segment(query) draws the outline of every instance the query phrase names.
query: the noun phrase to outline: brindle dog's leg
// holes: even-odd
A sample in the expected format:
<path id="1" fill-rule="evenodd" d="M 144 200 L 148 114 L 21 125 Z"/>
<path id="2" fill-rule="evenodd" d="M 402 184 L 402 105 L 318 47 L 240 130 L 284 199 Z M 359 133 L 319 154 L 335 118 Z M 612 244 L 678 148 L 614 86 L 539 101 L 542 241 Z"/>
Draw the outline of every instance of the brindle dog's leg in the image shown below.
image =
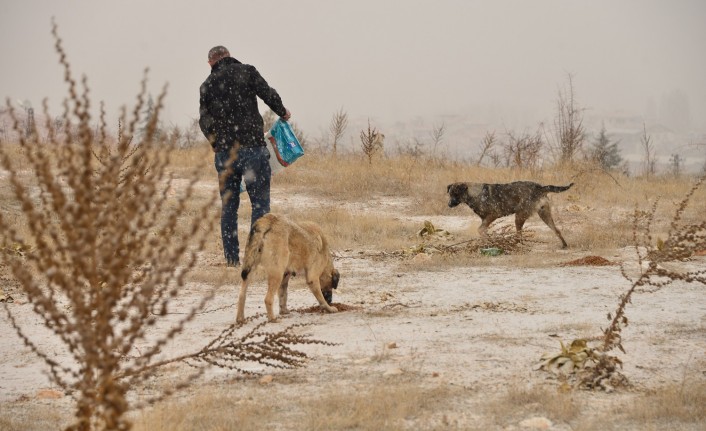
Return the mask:
<path id="1" fill-rule="evenodd" d="M 516 213 L 515 218 L 516 234 L 519 239 L 522 240 L 522 231 L 524 224 L 529 217 L 531 215 L 524 213 Z"/>
<path id="2" fill-rule="evenodd" d="M 491 223 L 496 220 L 496 217 L 491 216 L 487 216 L 487 217 L 483 219 L 481 224 L 478 229 L 479 235 L 482 237 L 487 235 L 487 231 Z"/>
<path id="3" fill-rule="evenodd" d="M 538 210 L 538 214 L 548 227 L 549 227 L 553 230 L 560 240 L 562 244 L 562 249 L 566 249 L 568 246 L 562 235 L 559 230 L 554 223 L 553 218 L 551 212 L 551 208 L 549 204 L 545 202 Z"/>

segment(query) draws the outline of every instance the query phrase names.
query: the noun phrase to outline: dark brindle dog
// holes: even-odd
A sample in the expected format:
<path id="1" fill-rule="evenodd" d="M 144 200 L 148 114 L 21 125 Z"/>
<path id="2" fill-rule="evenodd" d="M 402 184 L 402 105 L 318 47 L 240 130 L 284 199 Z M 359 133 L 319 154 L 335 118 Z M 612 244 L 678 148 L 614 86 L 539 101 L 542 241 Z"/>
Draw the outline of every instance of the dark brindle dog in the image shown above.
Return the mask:
<path id="1" fill-rule="evenodd" d="M 561 240 L 563 249 L 568 245 L 555 225 L 551 213 L 551 205 L 546 193 L 556 193 L 568 190 L 574 183 L 564 186 L 543 185 L 527 181 L 518 181 L 513 183 L 499 184 L 475 183 L 460 182 L 448 185 L 447 190 L 449 197 L 449 207 L 454 207 L 462 203 L 466 204 L 483 220 L 478 230 L 481 235 L 485 235 L 489 226 L 494 220 L 508 215 L 515 214 L 515 224 L 519 235 L 525 222 L 535 211 L 546 225 L 550 227 Z"/>

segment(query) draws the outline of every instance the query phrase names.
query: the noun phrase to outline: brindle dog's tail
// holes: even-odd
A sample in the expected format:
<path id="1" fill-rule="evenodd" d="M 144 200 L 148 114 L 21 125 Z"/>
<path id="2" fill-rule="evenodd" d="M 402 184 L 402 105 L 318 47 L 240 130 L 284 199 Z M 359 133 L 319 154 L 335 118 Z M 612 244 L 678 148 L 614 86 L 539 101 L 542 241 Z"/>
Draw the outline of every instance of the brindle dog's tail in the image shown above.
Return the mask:
<path id="1" fill-rule="evenodd" d="M 244 255 L 243 264 L 241 275 L 242 279 L 246 280 L 249 274 L 252 270 L 260 261 L 264 238 L 266 234 L 270 231 L 271 226 L 271 222 L 270 218 L 265 216 L 258 220 L 253 227 L 249 235 Z"/>
<path id="2" fill-rule="evenodd" d="M 543 186 L 543 188 L 542 188 L 544 192 L 549 192 L 556 193 L 563 192 L 571 188 L 574 184 L 575 183 L 570 183 L 569 185 L 565 186 L 557 186 L 551 185 Z"/>

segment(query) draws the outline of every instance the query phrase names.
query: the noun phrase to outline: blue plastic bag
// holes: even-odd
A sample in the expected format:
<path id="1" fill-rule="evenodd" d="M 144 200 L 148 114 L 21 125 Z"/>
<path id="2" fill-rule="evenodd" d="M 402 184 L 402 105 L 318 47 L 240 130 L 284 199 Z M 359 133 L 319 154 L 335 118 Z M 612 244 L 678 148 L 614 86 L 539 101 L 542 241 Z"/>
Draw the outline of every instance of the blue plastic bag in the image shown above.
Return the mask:
<path id="1" fill-rule="evenodd" d="M 304 151 L 300 144 L 291 127 L 288 123 L 278 118 L 270 129 L 270 141 L 272 144 L 273 150 L 278 161 L 282 166 L 288 166 L 300 157 L 304 155 Z"/>

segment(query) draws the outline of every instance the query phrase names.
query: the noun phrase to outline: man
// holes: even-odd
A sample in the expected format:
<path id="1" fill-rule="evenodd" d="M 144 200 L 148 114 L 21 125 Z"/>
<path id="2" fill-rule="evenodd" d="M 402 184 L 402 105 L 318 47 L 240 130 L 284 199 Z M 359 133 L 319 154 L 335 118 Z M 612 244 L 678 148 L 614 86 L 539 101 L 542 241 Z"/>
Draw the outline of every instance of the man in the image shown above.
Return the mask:
<path id="1" fill-rule="evenodd" d="M 258 219 L 270 211 L 270 189 L 271 169 L 269 163 L 270 154 L 264 138 L 264 123 L 258 109 L 257 98 L 261 99 L 278 115 L 285 121 L 292 115 L 284 106 L 276 90 L 270 87 L 254 66 L 243 64 L 231 56 L 224 46 L 216 46 L 208 52 L 208 63 L 211 67 L 211 72 L 200 88 L 200 115 L 199 124 L 202 131 L 209 140 L 215 153 L 215 166 L 218 174 L 222 204 L 221 223 L 221 233 L 226 263 L 229 267 L 239 265 L 238 218 L 238 209 L 240 201 L 240 184 L 243 179 L 252 205 L 251 228 Z"/>

